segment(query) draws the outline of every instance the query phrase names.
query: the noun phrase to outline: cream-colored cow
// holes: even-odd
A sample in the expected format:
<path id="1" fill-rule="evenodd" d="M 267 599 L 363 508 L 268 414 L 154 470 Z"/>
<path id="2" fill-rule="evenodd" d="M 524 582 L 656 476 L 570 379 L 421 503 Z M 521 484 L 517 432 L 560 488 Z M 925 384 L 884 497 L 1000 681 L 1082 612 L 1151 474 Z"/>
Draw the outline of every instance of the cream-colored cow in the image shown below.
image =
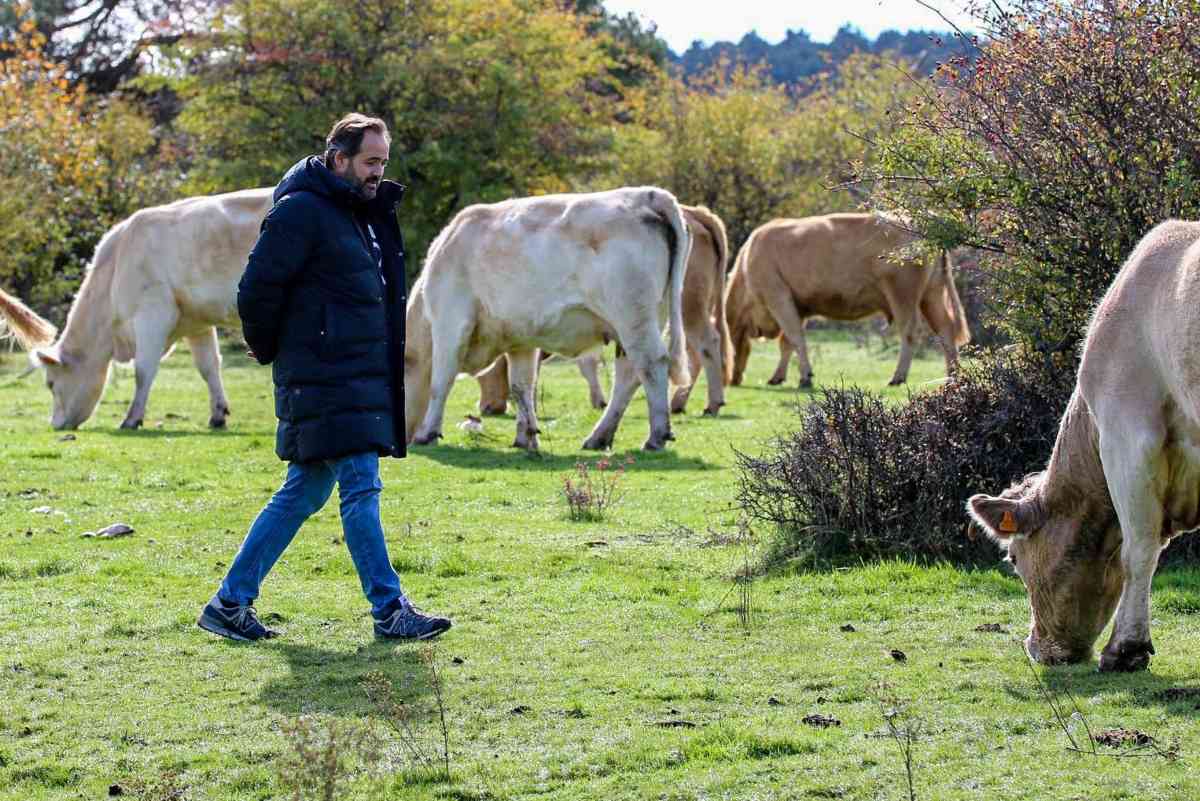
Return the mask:
<path id="1" fill-rule="evenodd" d="M 509 357 L 509 375 L 518 407 L 516 446 L 537 450 L 538 434 L 533 398 L 538 348 L 573 357 L 612 339 L 620 345 L 612 402 L 582 447 L 593 449 L 610 447 L 621 417 L 639 383 L 645 385 L 651 429 L 643 447 L 658 450 L 672 437 L 668 412 L 668 375 L 679 386 L 689 385 L 682 317 L 682 291 L 691 241 L 679 204 L 670 193 L 650 186 L 596 193 L 542 196 L 469 207 L 458 214 L 431 245 L 424 269 L 412 291 L 408 305 L 405 366 L 406 414 L 410 443 L 428 444 L 440 437 L 445 403 L 458 372 L 478 373 L 506 352 Z M 662 342 L 663 317 L 669 317 L 670 353 Z"/>
<path id="2" fill-rule="evenodd" d="M 968 511 L 1005 549 L 1028 590 L 1032 611 L 1031 629 L 1025 645 L 1032 657 L 1045 664 L 1089 660 L 1095 642 L 1116 610 L 1115 625 L 1100 658 L 1100 670 L 1132 671 L 1146 668 L 1154 651 L 1150 630 L 1150 586 L 1160 554 L 1173 536 L 1200 527 L 1200 223 L 1169 221 L 1154 228 L 1136 247 L 1097 308 L 1087 334 L 1077 382 L 1046 470 L 1025 477 L 997 498 L 978 494 L 969 500 Z"/>
<path id="3" fill-rule="evenodd" d="M 671 413 L 683 413 L 702 364 L 706 375 L 708 401 L 703 414 L 714 416 L 725 403 L 724 386 L 729 383 L 732 373 L 732 347 L 724 309 L 724 288 L 728 249 L 724 222 L 707 208 L 681 205 L 693 242 L 683 289 L 683 322 L 687 344 L 692 385 L 677 388 L 671 400 Z M 502 357 L 478 377 L 481 393 L 479 408 L 482 414 L 504 414 L 509 394 L 507 358 Z M 589 388 L 590 402 L 594 408 L 603 409 L 607 404 L 599 378 L 600 353 L 592 352 L 579 357 L 576 362 Z"/>
<path id="4" fill-rule="evenodd" d="M 811 386 L 812 378 L 804 331 L 808 318 L 817 316 L 838 320 L 855 320 L 882 313 L 901 335 L 899 359 L 890 384 L 906 382 L 917 334 L 918 313 L 941 339 L 948 374 L 956 370 L 958 348 L 970 341 L 970 335 L 948 257 L 943 253 L 939 264 L 928 264 L 909 258 L 899 258 L 903 249 L 913 243 L 916 237 L 885 216 L 869 214 L 833 214 L 819 217 L 774 220 L 756 229 L 740 250 L 726 290 L 726 308 L 735 354 L 732 384 L 741 384 L 753 337 L 774 338 L 782 334 L 795 351 L 801 367 L 800 386 Z M 786 371 L 787 349 L 782 349 L 780 366 Z"/>
<path id="5" fill-rule="evenodd" d="M 220 374 L 221 361 L 215 326 L 240 327 L 236 309 L 236 287 L 265 216 L 272 204 L 272 187 L 180 200 L 166 205 L 140 210 L 108 231 L 99 244 L 58 339 L 56 328 L 9 295 L 0 292 L 0 314 L 37 363 L 45 368 L 47 384 L 53 395 L 52 427 L 75 429 L 90 417 L 101 398 L 112 361 L 134 362 L 137 386 L 121 428 L 138 428 L 143 422 L 149 393 L 162 357 L 179 338 L 187 339 L 196 365 L 207 384 L 210 397 L 210 427 L 224 427 L 229 410 Z"/>

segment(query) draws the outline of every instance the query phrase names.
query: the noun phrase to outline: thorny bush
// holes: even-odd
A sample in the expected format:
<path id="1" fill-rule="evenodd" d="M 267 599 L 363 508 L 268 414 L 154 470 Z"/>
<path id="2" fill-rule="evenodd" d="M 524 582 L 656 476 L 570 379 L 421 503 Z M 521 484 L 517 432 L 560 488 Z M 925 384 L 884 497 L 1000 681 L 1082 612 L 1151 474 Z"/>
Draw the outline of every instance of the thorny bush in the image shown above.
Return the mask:
<path id="1" fill-rule="evenodd" d="M 825 388 L 808 405 L 798 406 L 798 430 L 774 440 L 763 457 L 738 454 L 739 504 L 750 519 L 772 525 L 777 535 L 765 554 L 771 566 L 794 559 L 806 564 L 864 558 L 899 557 L 974 563 L 998 561 L 998 550 L 984 537 L 968 537 L 964 508 L 967 497 L 979 491 L 997 492 L 1028 472 L 1041 469 L 1047 462 L 1075 377 L 1068 358 L 1055 359 L 1010 349 L 964 364 L 959 375 L 936 390 L 913 396 L 907 404 L 891 406 L 880 397 L 857 388 Z"/>

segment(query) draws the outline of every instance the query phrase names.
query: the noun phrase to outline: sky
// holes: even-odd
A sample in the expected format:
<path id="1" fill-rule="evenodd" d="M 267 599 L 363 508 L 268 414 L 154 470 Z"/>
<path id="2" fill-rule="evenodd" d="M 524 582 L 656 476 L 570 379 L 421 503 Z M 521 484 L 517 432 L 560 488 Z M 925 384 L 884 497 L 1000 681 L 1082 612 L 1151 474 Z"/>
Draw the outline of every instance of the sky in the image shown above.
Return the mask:
<path id="1" fill-rule="evenodd" d="M 683 53 L 696 38 L 707 44 L 721 40 L 736 42 L 751 30 L 756 30 L 759 36 L 772 43 L 782 40 L 788 29 L 807 31 L 814 41 L 828 42 L 842 25 L 850 23 L 870 39 L 887 29 L 903 31 L 911 29 L 950 30 L 949 26 L 937 15 L 914 0 L 605 0 L 606 9 L 621 15 L 631 11 L 657 24 L 659 34 L 676 53 Z M 926 0 L 965 29 L 966 16 L 961 12 L 963 0 Z"/>

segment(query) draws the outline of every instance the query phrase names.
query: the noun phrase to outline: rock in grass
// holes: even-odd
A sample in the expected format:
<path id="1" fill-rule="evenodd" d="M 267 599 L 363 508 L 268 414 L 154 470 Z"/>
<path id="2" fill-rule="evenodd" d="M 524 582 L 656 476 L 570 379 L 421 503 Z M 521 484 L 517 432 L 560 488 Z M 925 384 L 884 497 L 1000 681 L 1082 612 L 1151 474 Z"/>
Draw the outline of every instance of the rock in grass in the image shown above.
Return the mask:
<path id="1" fill-rule="evenodd" d="M 86 531 L 81 534 L 82 538 L 112 539 L 131 535 L 135 532 L 132 527 L 124 523 L 114 523 L 104 528 L 94 532 L 90 531 Z"/>

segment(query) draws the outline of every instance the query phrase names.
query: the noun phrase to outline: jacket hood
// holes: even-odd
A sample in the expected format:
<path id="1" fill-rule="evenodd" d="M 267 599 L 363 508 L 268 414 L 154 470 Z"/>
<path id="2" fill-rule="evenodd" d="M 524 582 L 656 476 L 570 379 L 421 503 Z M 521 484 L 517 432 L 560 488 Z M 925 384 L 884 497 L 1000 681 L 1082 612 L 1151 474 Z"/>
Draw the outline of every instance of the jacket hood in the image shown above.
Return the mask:
<path id="1" fill-rule="evenodd" d="M 327 168 L 320 156 L 308 156 L 292 166 L 276 186 L 272 199 L 276 204 L 286 195 L 305 191 L 324 196 L 341 205 L 352 208 L 366 208 L 372 210 L 392 211 L 403 195 L 405 187 L 393 181 L 387 180 L 381 181 L 375 197 L 371 201 L 364 200 L 353 185 Z"/>

